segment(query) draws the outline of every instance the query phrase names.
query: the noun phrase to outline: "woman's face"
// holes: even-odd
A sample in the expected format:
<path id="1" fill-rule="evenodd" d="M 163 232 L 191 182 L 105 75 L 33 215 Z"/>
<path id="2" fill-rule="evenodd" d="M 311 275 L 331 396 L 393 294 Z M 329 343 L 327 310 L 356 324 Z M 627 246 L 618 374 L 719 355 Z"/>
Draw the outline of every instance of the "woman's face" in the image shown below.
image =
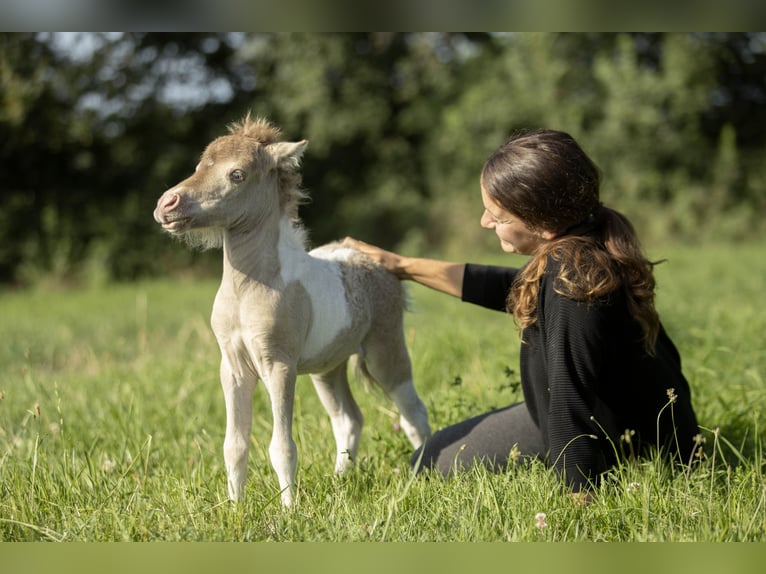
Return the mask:
<path id="1" fill-rule="evenodd" d="M 481 192 L 484 211 L 480 221 L 483 228 L 493 229 L 500 240 L 501 247 L 505 252 L 526 255 L 532 255 L 541 244 L 554 238 L 555 234 L 546 231 L 538 232 L 530 230 L 524 222 L 498 205 L 491 199 L 482 186 Z"/>

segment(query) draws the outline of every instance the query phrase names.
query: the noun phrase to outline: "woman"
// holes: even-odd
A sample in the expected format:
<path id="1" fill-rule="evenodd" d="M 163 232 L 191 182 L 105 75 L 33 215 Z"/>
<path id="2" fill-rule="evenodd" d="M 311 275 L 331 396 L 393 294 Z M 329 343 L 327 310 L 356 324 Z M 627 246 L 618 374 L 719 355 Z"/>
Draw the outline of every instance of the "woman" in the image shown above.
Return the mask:
<path id="1" fill-rule="evenodd" d="M 364 251 L 398 276 L 489 308 L 510 312 L 521 329 L 520 374 L 525 401 L 451 426 L 436 433 L 412 459 L 447 474 L 477 461 L 497 469 L 520 457 L 538 457 L 554 467 L 579 500 L 587 501 L 589 488 L 598 482 L 598 476 L 616 462 L 618 453 L 636 454 L 654 446 L 682 461 L 689 461 L 698 429 L 687 382 L 682 373 L 679 354 L 660 323 L 654 304 L 653 264 L 642 253 L 632 225 L 625 217 L 599 202 L 600 171 L 569 134 L 550 130 L 539 130 L 515 136 L 491 154 L 481 172 L 482 226 L 495 231 L 503 251 L 531 256 L 521 269 L 455 263 L 401 256 L 349 238 L 346 243 Z"/>

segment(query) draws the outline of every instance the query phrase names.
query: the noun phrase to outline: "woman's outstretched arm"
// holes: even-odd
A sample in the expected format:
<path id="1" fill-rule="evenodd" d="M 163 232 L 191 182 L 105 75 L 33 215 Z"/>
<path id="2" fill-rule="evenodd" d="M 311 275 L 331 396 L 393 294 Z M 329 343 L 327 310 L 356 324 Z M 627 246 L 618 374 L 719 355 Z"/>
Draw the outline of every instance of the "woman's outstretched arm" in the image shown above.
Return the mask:
<path id="1" fill-rule="evenodd" d="M 438 291 L 460 298 L 462 294 L 462 288 L 465 264 L 424 258 L 406 257 L 380 248 L 352 238 L 348 237 L 343 240 L 344 245 L 351 247 L 364 253 L 383 266 L 389 271 L 401 279 L 411 280 Z"/>

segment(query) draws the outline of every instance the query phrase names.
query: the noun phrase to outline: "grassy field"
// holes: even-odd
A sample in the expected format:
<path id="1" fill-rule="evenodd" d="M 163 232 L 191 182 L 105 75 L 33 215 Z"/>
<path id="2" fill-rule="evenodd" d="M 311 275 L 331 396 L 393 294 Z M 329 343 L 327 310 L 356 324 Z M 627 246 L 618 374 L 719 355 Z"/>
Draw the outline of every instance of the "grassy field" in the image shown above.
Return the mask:
<path id="1" fill-rule="evenodd" d="M 409 448 L 389 403 L 376 391 L 353 385 L 367 422 L 357 467 L 348 477 L 333 477 L 333 441 L 330 426 L 308 380 L 301 377 L 295 412 L 295 437 L 299 450 L 299 499 L 294 509 L 283 512 L 267 454 L 271 424 L 266 392 L 257 390 L 246 502 L 236 505 L 227 502 L 222 453 L 224 407 L 217 377 L 218 350 L 207 323 L 216 282 L 160 281 L 90 290 L 0 293 L 0 541 L 49 540 L 72 541 L 174 540 L 369 541 L 758 541 L 766 539 L 766 487 L 763 452 L 766 394 L 766 298 L 766 244 L 739 246 L 650 249 L 650 256 L 669 260 L 658 268 L 658 305 L 665 324 L 681 351 L 705 437 L 705 455 L 690 473 L 653 459 L 624 465 L 608 475 L 591 506 L 578 507 L 562 494 L 554 476 L 540 466 L 494 475 L 477 468 L 453 480 L 411 476 L 407 464 Z M 414 286 L 407 330 L 418 385 L 436 428 L 518 399 L 518 335 L 511 319 Z"/>

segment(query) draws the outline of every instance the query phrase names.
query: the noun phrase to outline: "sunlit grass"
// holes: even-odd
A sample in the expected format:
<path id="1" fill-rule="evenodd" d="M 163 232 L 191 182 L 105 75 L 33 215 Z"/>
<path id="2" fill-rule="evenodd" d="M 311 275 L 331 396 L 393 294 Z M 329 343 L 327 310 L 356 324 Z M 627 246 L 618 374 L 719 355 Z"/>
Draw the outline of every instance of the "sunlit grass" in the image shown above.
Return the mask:
<path id="1" fill-rule="evenodd" d="M 308 381 L 301 377 L 295 412 L 295 436 L 299 450 L 299 496 L 295 508 L 284 512 L 267 453 L 271 424 L 266 392 L 257 391 L 246 502 L 236 506 L 227 501 L 222 454 L 224 407 L 217 376 L 218 350 L 207 323 L 216 282 L 152 282 L 86 291 L 3 293 L 0 299 L 0 540 L 306 540 L 367 541 L 762 540 L 766 532 L 766 482 L 763 475 L 763 452 L 766 361 L 764 354 L 766 265 L 762 245 L 656 249 L 650 255 L 669 259 L 658 268 L 658 302 L 664 323 L 681 350 L 703 431 L 704 453 L 690 472 L 653 459 L 627 463 L 610 472 L 590 507 L 578 507 L 563 493 L 554 476 L 539 464 L 495 475 L 478 468 L 449 481 L 425 476 L 413 478 L 408 467 L 409 445 L 395 423 L 395 413 L 379 392 L 353 385 L 367 421 L 357 468 L 347 477 L 333 477 L 333 441 L 330 426 Z M 511 319 L 413 286 L 406 326 L 417 382 L 436 428 L 520 399 L 518 384 L 518 335 Z"/>

